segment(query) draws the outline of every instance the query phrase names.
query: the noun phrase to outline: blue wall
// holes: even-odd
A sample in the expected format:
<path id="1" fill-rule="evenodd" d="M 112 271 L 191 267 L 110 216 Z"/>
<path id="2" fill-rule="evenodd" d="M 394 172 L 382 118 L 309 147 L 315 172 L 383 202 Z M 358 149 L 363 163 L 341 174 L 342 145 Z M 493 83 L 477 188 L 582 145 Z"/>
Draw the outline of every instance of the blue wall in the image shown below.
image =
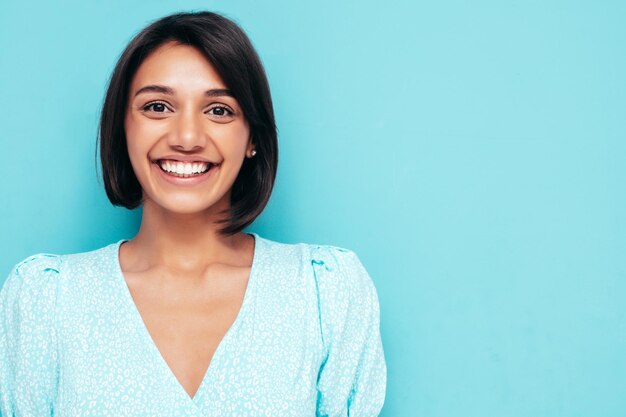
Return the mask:
<path id="1" fill-rule="evenodd" d="M 273 240 L 335 244 L 356 250 L 374 279 L 380 296 L 383 340 L 390 371 L 383 417 L 440 416 L 626 416 L 626 194 L 626 3 L 617 1 L 474 1 L 411 2 L 349 1 L 118 1 L 4 2 L 0 7 L 0 138 L 5 157 L 0 165 L 2 237 L 0 241 L 0 268 L 7 273 L 18 260 L 37 252 L 68 253 L 94 249 L 135 233 L 141 213 L 111 208 L 96 174 L 94 160 L 96 128 L 105 86 L 118 54 L 133 34 L 151 20 L 174 11 L 207 8 L 225 13 L 243 26 L 256 45 L 269 73 L 280 133 L 281 159 L 276 190 L 266 211 L 251 229 Z"/>

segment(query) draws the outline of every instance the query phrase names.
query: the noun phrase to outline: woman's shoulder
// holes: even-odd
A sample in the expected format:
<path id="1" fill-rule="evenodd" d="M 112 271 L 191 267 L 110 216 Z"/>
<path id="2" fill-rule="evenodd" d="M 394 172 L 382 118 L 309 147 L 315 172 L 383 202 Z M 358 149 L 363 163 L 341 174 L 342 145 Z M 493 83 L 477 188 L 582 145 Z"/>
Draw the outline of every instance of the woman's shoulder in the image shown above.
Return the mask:
<path id="1" fill-rule="evenodd" d="M 316 261 L 319 263 L 324 262 L 334 263 L 341 262 L 345 259 L 356 257 L 356 254 L 350 249 L 330 244 L 299 242 L 291 243 L 274 240 L 253 233 L 259 242 L 265 246 L 268 254 L 276 258 L 283 258 L 291 261 L 298 260 L 302 262 L 310 263 Z"/>
<path id="2" fill-rule="evenodd" d="M 290 269 L 294 274 L 288 274 L 283 278 L 311 289 L 310 294 L 314 294 L 320 328 L 321 340 L 327 360 L 337 362 L 337 365 L 326 365 L 329 369 L 344 368 L 329 372 L 325 384 L 328 391 L 336 392 L 332 386 L 337 380 L 335 373 L 357 369 L 357 364 L 352 367 L 346 365 L 346 357 L 350 356 L 354 359 L 376 362 L 376 374 L 380 375 L 385 369 L 381 346 L 379 330 L 380 322 L 380 309 L 378 293 L 373 280 L 359 257 L 354 250 L 341 246 L 330 244 L 308 243 L 303 242 L 290 244 L 270 242 L 271 252 L 278 254 L 281 259 L 291 259 L 290 264 L 296 266 Z M 351 354 L 359 351 L 367 351 L 365 356 Z M 331 351 L 335 351 L 335 359 L 327 359 Z M 358 366 L 371 366 L 360 364 Z"/>
<path id="3" fill-rule="evenodd" d="M 43 272 L 50 271 L 58 272 L 60 265 L 62 262 L 62 255 L 53 253 L 37 253 L 28 256 L 22 260 L 18 261 L 12 269 L 10 273 L 18 276 L 37 275 Z"/>
<path id="4" fill-rule="evenodd" d="M 26 292 L 31 292 L 37 287 L 47 286 L 60 272 L 63 261 L 62 255 L 51 253 L 37 253 L 28 256 L 15 264 L 11 269 L 2 287 L 4 293 L 13 293 L 17 291 Z"/>
<path id="5" fill-rule="evenodd" d="M 2 284 L 0 291 L 0 311 L 4 317 L 4 325 L 9 328 L 0 328 L 5 332 L 15 332 L 28 331 L 39 335 L 39 329 L 44 329 L 50 326 L 55 309 L 59 275 L 62 267 L 63 260 L 61 255 L 50 253 L 36 253 L 25 258 L 15 264 Z"/>
<path id="6" fill-rule="evenodd" d="M 343 290 L 347 292 L 354 292 L 358 289 L 368 291 L 373 289 L 374 285 L 372 280 L 361 260 L 354 250 L 345 247 L 329 244 L 301 242 L 295 243 L 284 243 L 263 238 L 263 242 L 268 246 L 267 252 L 274 263 L 286 262 L 301 270 L 308 270 L 312 272 L 321 290 L 329 286 L 336 290 Z"/>
<path id="7" fill-rule="evenodd" d="M 30 255 L 18 261 L 10 270 L 2 287 L 24 287 L 23 290 L 32 287 L 51 285 L 66 275 L 66 273 L 70 267 L 76 268 L 87 267 L 98 264 L 102 265 L 102 261 L 111 259 L 112 251 L 119 243 L 119 241 L 96 249 L 79 252 L 67 253 L 66 254 L 41 252 Z"/>

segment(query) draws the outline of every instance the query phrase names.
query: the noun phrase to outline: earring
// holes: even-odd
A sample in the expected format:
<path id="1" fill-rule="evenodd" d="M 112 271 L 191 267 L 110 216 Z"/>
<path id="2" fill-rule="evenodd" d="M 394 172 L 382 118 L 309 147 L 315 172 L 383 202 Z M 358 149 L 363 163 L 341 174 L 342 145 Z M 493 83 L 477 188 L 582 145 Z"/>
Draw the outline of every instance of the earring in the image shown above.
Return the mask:
<path id="1" fill-rule="evenodd" d="M 254 157 L 256 154 L 257 153 L 256 150 L 253 149 L 251 152 L 251 157 Z"/>

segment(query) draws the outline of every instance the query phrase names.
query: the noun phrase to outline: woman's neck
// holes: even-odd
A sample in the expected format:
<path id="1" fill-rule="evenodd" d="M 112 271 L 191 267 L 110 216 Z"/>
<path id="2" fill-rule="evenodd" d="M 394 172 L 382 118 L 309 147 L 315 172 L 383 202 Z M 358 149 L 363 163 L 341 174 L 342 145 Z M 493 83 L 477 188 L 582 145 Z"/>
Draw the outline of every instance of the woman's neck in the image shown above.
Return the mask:
<path id="1" fill-rule="evenodd" d="M 147 200 L 144 204 L 141 225 L 137 235 L 130 241 L 126 243 L 129 255 L 128 268 L 135 270 L 146 270 L 154 268 L 164 268 L 168 270 L 195 275 L 205 270 L 210 264 L 221 263 L 244 266 L 251 263 L 242 254 L 252 255 L 254 245 L 253 238 L 243 233 L 239 233 L 231 236 L 223 236 L 217 230 L 223 226 L 216 223 L 217 218 L 216 211 L 187 214 L 171 212 Z"/>

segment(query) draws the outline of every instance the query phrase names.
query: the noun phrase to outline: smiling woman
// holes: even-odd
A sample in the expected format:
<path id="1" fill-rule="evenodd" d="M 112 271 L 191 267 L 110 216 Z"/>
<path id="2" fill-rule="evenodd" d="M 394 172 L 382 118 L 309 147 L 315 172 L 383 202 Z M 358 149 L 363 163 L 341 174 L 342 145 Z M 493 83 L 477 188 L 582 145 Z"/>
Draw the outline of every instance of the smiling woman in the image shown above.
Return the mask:
<path id="1" fill-rule="evenodd" d="M 109 83 L 100 123 L 100 152 L 105 186 L 110 202 L 130 209 L 143 206 L 141 226 L 135 236 L 89 252 L 69 254 L 35 254 L 15 265 L 0 294 L 0 415 L 247 416 L 373 416 L 379 414 L 385 398 L 386 367 L 380 333 L 378 296 L 373 282 L 354 251 L 327 245 L 281 243 L 243 232 L 264 209 L 272 191 L 278 159 L 277 138 L 270 92 L 263 67 L 247 36 L 235 23 L 213 12 L 168 15 L 142 30 L 123 51 Z"/>
<path id="2" fill-rule="evenodd" d="M 135 174 L 144 193 L 144 210 L 163 208 L 169 211 L 193 213 L 208 207 L 228 213 L 231 202 L 230 189 L 238 175 L 245 155 L 251 159 L 254 146 L 250 137 L 250 129 L 239 104 L 213 66 L 195 47 L 170 41 L 160 46 L 143 61 L 134 76 L 130 88 L 130 97 L 125 120 L 125 128 L 129 157 Z"/>

